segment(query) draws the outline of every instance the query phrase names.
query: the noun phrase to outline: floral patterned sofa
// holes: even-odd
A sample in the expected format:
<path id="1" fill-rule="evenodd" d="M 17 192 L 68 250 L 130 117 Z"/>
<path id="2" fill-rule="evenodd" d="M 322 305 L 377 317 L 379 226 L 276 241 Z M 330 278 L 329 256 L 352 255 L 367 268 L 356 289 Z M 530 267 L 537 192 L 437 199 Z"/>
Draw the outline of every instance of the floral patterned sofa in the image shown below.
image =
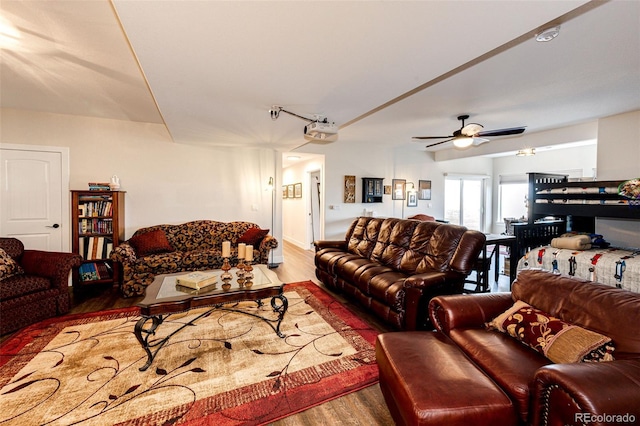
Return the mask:
<path id="1" fill-rule="evenodd" d="M 230 241 L 232 247 L 229 261 L 232 266 L 237 264 L 237 244 L 243 242 L 254 245 L 254 263 L 268 263 L 269 251 L 278 247 L 278 241 L 265 230 L 261 229 L 255 223 L 236 221 L 227 223 L 208 220 L 200 220 L 177 225 L 164 224 L 138 229 L 130 239 L 122 243 L 113 250 L 110 257 L 115 262 L 122 264 L 122 292 L 125 297 L 144 295 L 145 289 L 154 279 L 156 275 L 187 271 L 217 269 L 222 266 L 221 246 L 223 241 Z"/>

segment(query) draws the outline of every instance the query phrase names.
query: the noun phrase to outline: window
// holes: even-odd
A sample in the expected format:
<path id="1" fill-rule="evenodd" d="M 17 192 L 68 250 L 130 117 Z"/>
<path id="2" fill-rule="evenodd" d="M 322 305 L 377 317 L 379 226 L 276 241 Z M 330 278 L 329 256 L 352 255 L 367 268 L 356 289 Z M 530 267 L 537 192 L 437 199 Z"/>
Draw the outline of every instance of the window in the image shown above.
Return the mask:
<path id="1" fill-rule="evenodd" d="M 496 221 L 502 221 L 506 218 L 512 218 L 519 219 L 528 217 L 528 175 L 524 173 L 522 174 L 499 175 L 499 195 Z M 569 169 L 571 170 L 551 171 L 549 173 L 566 174 L 570 177 L 580 177 L 583 173 L 582 169 Z"/>
<path id="2" fill-rule="evenodd" d="M 486 176 L 447 176 L 445 179 L 445 219 L 451 223 L 462 225 L 470 229 L 474 229 L 484 232 L 485 217 L 486 189 Z"/>
<path id="3" fill-rule="evenodd" d="M 515 182 L 501 182 L 499 185 L 499 199 L 498 216 L 497 220 L 501 221 L 505 218 L 513 218 L 518 219 L 523 218 L 527 218 L 528 214 L 527 200 L 528 190 L 528 185 L 525 180 L 525 183 Z"/>

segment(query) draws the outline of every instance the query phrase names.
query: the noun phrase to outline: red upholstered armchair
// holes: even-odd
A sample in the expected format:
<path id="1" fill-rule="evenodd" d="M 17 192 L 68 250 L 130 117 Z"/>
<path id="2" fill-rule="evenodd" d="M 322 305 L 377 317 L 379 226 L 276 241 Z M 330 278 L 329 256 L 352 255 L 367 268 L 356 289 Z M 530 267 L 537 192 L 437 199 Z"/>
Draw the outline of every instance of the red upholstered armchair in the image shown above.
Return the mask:
<path id="1" fill-rule="evenodd" d="M 3 255 L 2 272 L 0 276 L 0 334 L 10 333 L 38 321 L 68 312 L 70 303 L 68 284 L 68 280 L 71 270 L 81 264 L 82 258 L 78 254 L 32 250 L 25 250 L 22 242 L 14 238 L 0 238 L 0 248 L 4 251 Z"/>

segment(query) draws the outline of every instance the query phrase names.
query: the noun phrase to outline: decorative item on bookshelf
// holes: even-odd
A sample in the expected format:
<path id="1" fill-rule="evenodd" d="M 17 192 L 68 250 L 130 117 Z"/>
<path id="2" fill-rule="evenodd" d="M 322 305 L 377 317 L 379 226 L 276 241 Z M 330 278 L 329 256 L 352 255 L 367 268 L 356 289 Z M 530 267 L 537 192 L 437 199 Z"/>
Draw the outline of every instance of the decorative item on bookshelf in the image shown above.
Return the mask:
<path id="1" fill-rule="evenodd" d="M 176 285 L 186 287 L 197 290 L 213 285 L 217 284 L 217 274 L 210 272 L 195 271 L 187 274 L 181 275 L 176 277 Z"/>
<path id="2" fill-rule="evenodd" d="M 119 190 L 120 188 L 120 181 L 117 175 L 113 175 L 109 184 L 110 189 L 113 191 Z"/>
<path id="3" fill-rule="evenodd" d="M 110 187 L 109 182 L 89 182 L 88 185 L 89 186 L 89 190 L 96 191 L 107 191 L 111 190 Z"/>

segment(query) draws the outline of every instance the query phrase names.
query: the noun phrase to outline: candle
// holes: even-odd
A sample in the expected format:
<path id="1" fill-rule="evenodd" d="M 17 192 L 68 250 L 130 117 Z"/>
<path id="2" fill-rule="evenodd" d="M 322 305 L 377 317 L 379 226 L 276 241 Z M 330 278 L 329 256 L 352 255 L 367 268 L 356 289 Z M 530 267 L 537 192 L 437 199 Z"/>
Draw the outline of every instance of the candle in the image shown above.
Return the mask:
<path id="1" fill-rule="evenodd" d="M 230 241 L 223 241 L 222 246 L 222 256 L 223 258 L 227 258 L 230 257 L 230 251 L 231 245 Z"/>
<path id="2" fill-rule="evenodd" d="M 245 258 L 246 248 L 246 244 L 244 243 L 239 243 L 238 246 L 238 259 L 243 259 Z"/>
<path id="3" fill-rule="evenodd" d="M 253 261 L 253 251 L 254 247 L 251 245 L 247 245 L 249 246 L 246 246 L 245 260 L 249 261 Z"/>

